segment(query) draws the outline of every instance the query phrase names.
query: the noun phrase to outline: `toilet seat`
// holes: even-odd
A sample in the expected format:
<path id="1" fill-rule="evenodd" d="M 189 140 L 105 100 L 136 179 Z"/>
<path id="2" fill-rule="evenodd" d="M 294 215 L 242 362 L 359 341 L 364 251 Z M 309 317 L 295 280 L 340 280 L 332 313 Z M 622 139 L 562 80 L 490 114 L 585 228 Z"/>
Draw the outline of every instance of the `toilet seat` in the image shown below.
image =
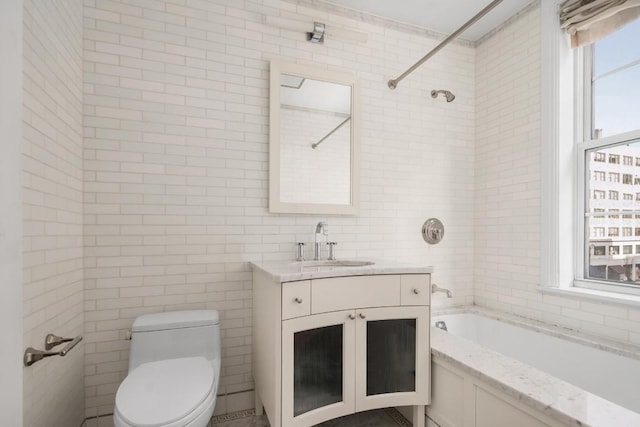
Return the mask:
<path id="1" fill-rule="evenodd" d="M 218 380 L 215 376 L 213 368 L 208 360 L 202 357 L 190 357 L 188 358 L 170 359 L 142 364 L 129 373 L 117 391 L 114 418 L 126 426 L 147 427 L 181 427 L 187 425 L 210 407 L 215 400 Z"/>

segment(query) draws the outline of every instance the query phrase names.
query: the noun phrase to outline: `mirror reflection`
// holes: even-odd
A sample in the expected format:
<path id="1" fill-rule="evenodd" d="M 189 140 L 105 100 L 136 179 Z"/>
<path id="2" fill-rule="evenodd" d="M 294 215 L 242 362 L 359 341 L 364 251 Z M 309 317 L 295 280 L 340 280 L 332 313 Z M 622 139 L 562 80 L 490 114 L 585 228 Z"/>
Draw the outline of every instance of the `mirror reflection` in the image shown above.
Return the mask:
<path id="1" fill-rule="evenodd" d="M 282 73 L 280 78 L 280 200 L 284 203 L 312 203 L 349 205 L 351 201 L 351 86 Z"/>

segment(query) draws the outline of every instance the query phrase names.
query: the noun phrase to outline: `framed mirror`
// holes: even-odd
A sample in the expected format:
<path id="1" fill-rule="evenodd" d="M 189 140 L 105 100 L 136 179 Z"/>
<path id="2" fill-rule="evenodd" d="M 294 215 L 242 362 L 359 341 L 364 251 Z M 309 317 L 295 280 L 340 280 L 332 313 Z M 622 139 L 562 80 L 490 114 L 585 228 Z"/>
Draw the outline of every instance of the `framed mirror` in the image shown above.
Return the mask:
<path id="1" fill-rule="evenodd" d="M 328 70 L 294 64 L 271 61 L 270 75 L 269 210 L 276 213 L 332 214 L 355 215 L 358 207 L 358 157 L 359 151 L 358 128 L 358 89 L 355 76 L 351 73 Z"/>

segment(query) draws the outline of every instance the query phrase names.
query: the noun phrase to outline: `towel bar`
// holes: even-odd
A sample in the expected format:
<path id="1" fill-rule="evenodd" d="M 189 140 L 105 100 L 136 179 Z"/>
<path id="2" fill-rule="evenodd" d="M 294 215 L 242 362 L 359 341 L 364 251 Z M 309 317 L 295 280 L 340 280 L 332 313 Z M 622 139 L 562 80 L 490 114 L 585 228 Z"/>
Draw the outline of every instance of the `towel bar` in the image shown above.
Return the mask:
<path id="1" fill-rule="evenodd" d="M 72 349 L 83 339 L 81 335 L 74 338 L 64 338 L 56 336 L 52 334 L 48 334 L 45 341 L 45 348 L 49 350 L 53 347 L 62 343 L 67 342 L 69 343 L 60 351 L 49 351 L 38 350 L 31 347 L 27 348 L 24 353 L 23 362 L 25 366 L 30 366 L 46 357 L 59 355 L 60 356 L 64 356 Z"/>

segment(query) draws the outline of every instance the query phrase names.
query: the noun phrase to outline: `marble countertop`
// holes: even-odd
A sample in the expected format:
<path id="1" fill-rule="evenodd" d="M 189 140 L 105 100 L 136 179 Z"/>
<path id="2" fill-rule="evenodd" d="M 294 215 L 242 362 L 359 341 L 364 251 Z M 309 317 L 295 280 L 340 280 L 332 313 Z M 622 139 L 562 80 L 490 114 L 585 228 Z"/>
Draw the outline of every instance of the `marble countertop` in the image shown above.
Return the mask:
<path id="1" fill-rule="evenodd" d="M 444 361 L 473 376 L 565 425 L 572 426 L 640 426 L 640 414 L 629 410 L 521 362 L 484 347 L 472 341 L 432 327 L 431 342 L 433 357 Z"/>
<path id="2" fill-rule="evenodd" d="M 341 260 L 339 259 L 333 262 L 329 261 L 275 262 L 269 263 L 250 263 L 252 270 L 260 270 L 269 275 L 275 280 L 281 282 L 287 282 L 322 278 L 369 275 L 412 274 L 427 274 L 432 273 L 434 267 L 423 265 L 397 263 L 377 260 Z M 356 265 L 367 262 L 371 264 L 361 265 Z"/>

